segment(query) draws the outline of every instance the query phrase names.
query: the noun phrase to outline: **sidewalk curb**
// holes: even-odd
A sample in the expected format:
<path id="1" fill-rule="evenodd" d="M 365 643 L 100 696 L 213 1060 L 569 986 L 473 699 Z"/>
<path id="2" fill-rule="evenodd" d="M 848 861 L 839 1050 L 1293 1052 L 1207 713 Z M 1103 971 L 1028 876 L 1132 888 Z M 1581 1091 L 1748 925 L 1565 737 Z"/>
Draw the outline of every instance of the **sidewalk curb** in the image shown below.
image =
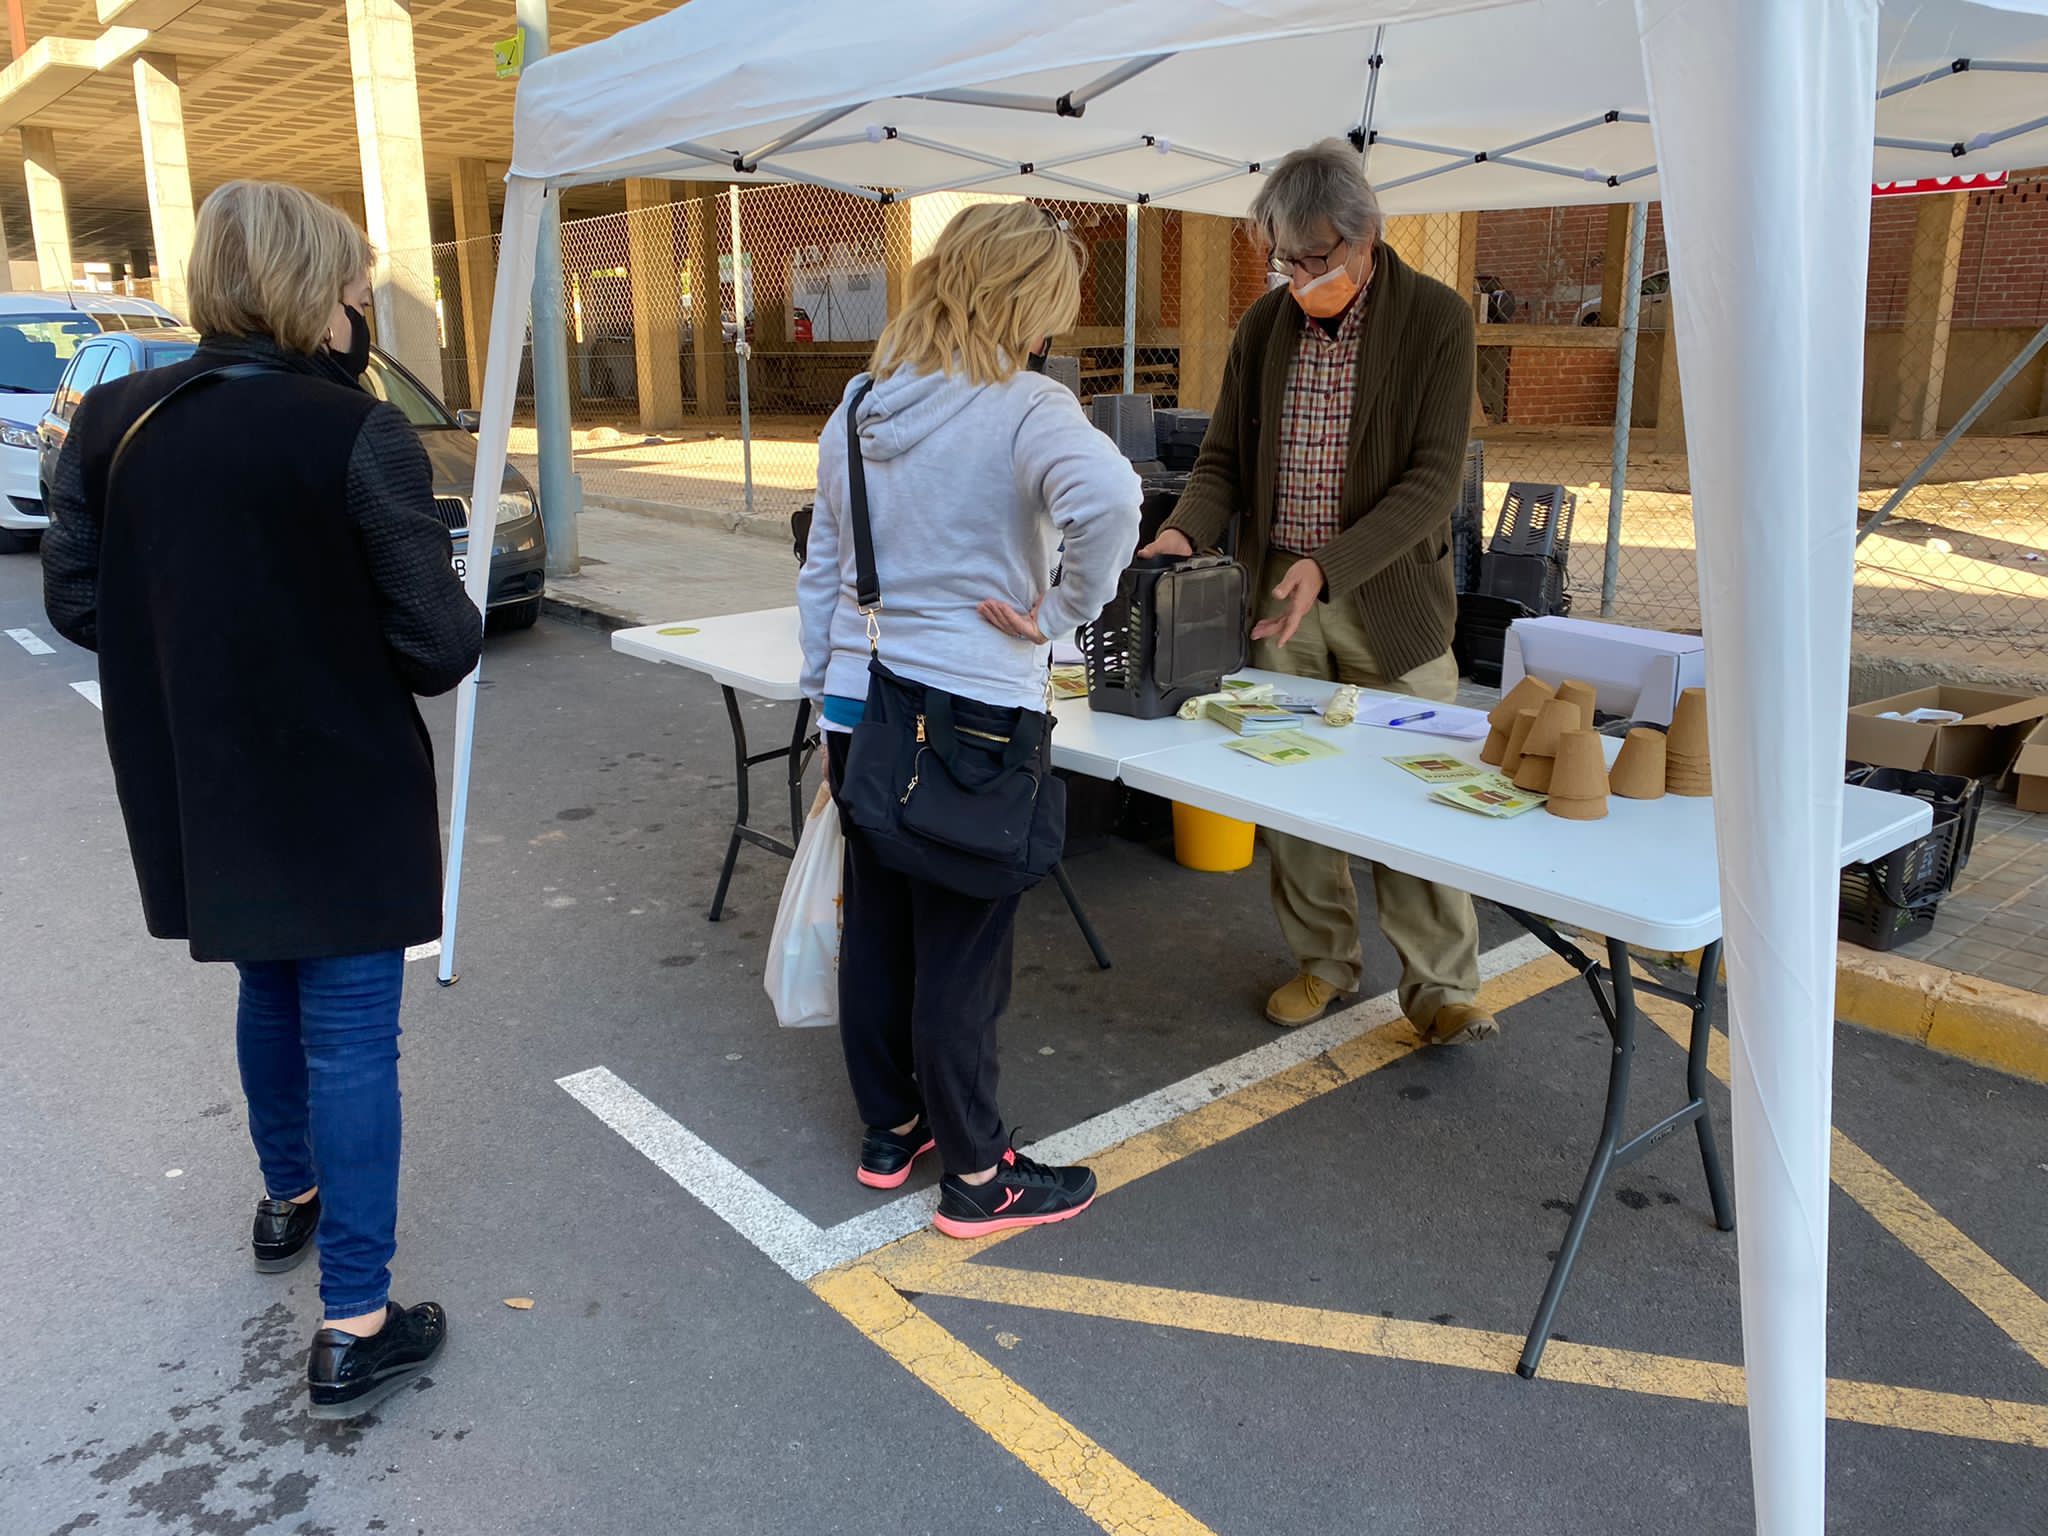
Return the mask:
<path id="1" fill-rule="evenodd" d="M 1936 1051 L 2035 1082 L 2048 1083 L 2048 997 L 1937 966 L 1843 945 L 1838 956 L 1836 1013 L 1842 1021 L 1914 1041 Z"/>
<path id="2" fill-rule="evenodd" d="M 1835 1017 L 1858 1027 L 1912 1041 L 1934 1051 L 2027 1080 L 2048 1084 L 2048 997 L 1941 967 L 1842 943 L 1838 945 Z M 1643 956 L 1697 973 L 1699 951 L 1678 955 Z"/>
<path id="3" fill-rule="evenodd" d="M 636 617 L 606 606 L 597 598 L 581 594 L 564 594 L 551 582 L 544 590 L 542 609 L 544 615 L 607 633 L 639 626 L 643 621 Z"/>

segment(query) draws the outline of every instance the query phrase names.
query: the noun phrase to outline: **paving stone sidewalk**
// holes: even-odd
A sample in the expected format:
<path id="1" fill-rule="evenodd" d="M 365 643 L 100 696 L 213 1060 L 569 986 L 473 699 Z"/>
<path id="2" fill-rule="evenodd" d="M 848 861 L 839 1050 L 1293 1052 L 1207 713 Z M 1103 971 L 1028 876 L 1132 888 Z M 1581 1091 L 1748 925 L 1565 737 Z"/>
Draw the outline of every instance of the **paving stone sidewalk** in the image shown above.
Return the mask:
<path id="1" fill-rule="evenodd" d="M 586 568 L 578 577 L 550 582 L 549 597 L 614 624 L 651 623 L 785 605 L 793 602 L 794 560 L 779 527 L 772 538 L 755 531 L 734 532 L 591 505 L 579 519 L 579 537 Z M 2048 816 L 2020 812 L 2007 791 L 1993 788 L 1984 801 L 1972 857 L 1939 911 L 1933 933 L 1898 950 L 1898 955 L 2032 992 L 2048 994 Z"/>

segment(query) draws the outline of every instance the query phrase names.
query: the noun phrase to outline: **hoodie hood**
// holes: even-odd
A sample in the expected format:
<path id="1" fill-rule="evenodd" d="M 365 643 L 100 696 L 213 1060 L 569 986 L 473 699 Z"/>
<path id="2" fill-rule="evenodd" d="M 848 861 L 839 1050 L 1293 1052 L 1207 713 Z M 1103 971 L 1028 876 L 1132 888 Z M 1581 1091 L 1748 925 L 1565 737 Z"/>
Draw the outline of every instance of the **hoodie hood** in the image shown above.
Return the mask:
<path id="1" fill-rule="evenodd" d="M 956 374 L 926 374 L 903 371 L 877 383 L 860 406 L 857 421 L 864 457 L 877 462 L 888 461 L 908 452 L 963 411 L 989 388 Z M 856 379 L 852 388 L 857 389 L 861 380 Z"/>

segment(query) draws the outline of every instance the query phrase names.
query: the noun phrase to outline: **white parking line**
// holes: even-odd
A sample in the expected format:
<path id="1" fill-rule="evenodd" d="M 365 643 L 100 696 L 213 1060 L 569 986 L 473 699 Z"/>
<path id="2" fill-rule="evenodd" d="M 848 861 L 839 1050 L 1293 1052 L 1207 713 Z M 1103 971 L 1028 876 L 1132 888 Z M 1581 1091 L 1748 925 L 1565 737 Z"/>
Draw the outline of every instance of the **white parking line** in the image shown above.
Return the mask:
<path id="1" fill-rule="evenodd" d="M 5 631 L 6 635 L 13 640 L 32 656 L 46 656 L 54 654 L 54 649 L 31 629 L 25 628 L 10 628 Z"/>
<path id="2" fill-rule="evenodd" d="M 103 709 L 100 685 L 97 680 L 74 681 L 70 686 L 97 709 Z"/>
<path id="3" fill-rule="evenodd" d="M 404 951 L 404 958 L 407 963 L 439 956 L 443 944 L 437 939 L 409 947 Z"/>
<path id="4" fill-rule="evenodd" d="M 606 1068 L 597 1067 L 557 1080 L 563 1088 L 794 1278 L 806 1282 L 825 1271 L 861 1258 L 918 1230 L 928 1223 L 938 1200 L 935 1187 L 916 1191 L 829 1228 L 822 1228 L 720 1154 Z M 1027 1150 L 1036 1158 L 1057 1163 L 1083 1161 L 1138 1134 L 1170 1122 L 1222 1096 L 1274 1076 L 1387 1023 L 1400 1015 L 1396 994 L 1389 991 L 1037 1142 Z M 1536 938 L 1522 936 L 1480 956 L 1482 979 L 1493 979 L 1548 953 Z"/>

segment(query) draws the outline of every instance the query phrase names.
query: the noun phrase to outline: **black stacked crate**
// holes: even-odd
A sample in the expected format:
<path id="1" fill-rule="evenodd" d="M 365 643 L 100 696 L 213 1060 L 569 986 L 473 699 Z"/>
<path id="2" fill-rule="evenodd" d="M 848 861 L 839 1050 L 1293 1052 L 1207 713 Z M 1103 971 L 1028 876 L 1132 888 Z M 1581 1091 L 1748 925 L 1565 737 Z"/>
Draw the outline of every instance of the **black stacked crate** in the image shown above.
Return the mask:
<path id="1" fill-rule="evenodd" d="M 1933 827 L 1927 835 L 1874 861 L 1845 867 L 1840 879 L 1839 930 L 1840 937 L 1872 950 L 1891 951 L 1931 931 L 1941 902 L 1968 861 L 1983 796 L 1983 783 L 1968 777 L 1851 764 L 1848 783 L 1927 800 L 1933 811 Z"/>

